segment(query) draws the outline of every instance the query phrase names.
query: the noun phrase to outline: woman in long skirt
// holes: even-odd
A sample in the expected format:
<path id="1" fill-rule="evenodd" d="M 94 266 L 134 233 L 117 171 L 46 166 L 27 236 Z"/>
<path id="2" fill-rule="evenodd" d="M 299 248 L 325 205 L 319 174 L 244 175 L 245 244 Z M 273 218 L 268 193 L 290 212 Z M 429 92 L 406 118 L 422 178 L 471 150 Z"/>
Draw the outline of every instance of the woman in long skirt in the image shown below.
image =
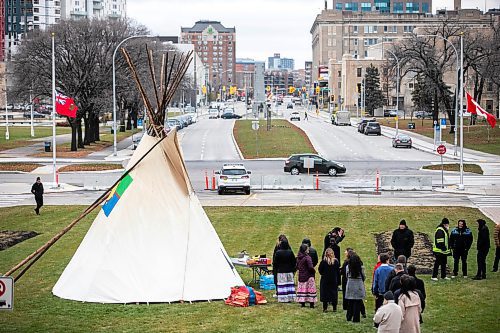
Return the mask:
<path id="1" fill-rule="evenodd" d="M 297 294 L 297 302 L 301 303 L 301 306 L 304 307 L 306 302 L 310 303 L 310 308 L 314 308 L 314 305 L 317 301 L 317 293 L 315 281 L 315 270 L 313 265 L 312 260 L 308 253 L 308 244 L 302 244 L 299 251 L 297 258 L 298 279 Z"/>
<path id="2" fill-rule="evenodd" d="M 276 287 L 278 302 L 285 303 L 294 301 L 296 296 L 294 281 L 294 275 L 296 268 L 296 260 L 294 254 L 289 245 L 288 240 L 284 239 L 280 243 L 279 248 L 276 252 L 274 257 L 273 268 L 277 275 L 277 283 Z"/>
<path id="3" fill-rule="evenodd" d="M 320 300 L 323 304 L 323 312 L 327 312 L 328 304 L 331 304 L 333 307 L 333 312 L 336 312 L 338 301 L 338 291 L 339 271 L 340 273 L 339 265 L 339 261 L 334 257 L 334 253 L 332 249 L 328 248 L 325 252 L 324 257 L 319 266 L 318 270 L 321 276 L 320 285 Z"/>

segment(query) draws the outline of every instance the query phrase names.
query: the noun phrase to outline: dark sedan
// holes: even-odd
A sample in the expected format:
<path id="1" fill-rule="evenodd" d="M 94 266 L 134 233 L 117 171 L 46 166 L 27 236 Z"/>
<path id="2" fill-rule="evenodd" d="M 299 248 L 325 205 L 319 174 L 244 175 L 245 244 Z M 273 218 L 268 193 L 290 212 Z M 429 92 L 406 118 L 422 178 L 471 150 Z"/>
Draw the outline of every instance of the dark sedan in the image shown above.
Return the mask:
<path id="1" fill-rule="evenodd" d="M 301 173 L 307 173 L 308 169 L 307 167 L 309 162 L 309 173 L 317 173 L 327 174 L 331 176 L 336 176 L 337 174 L 341 174 L 346 173 L 346 167 L 342 164 L 338 162 L 325 159 L 317 155 L 311 154 L 296 154 L 290 156 L 285 162 L 284 171 L 293 175 L 297 175 Z"/>
<path id="2" fill-rule="evenodd" d="M 239 119 L 243 117 L 241 116 L 231 112 L 227 112 L 229 113 L 223 113 L 221 117 L 223 119 Z"/>
<path id="3" fill-rule="evenodd" d="M 379 137 L 381 134 L 381 128 L 379 123 L 377 122 L 368 122 L 366 126 L 365 125 L 364 133 L 365 135 L 374 134 L 378 135 Z"/>
<path id="4" fill-rule="evenodd" d="M 412 141 L 410 137 L 408 135 L 404 134 L 398 134 L 397 136 L 392 139 L 392 146 L 395 148 L 399 147 L 403 147 L 412 148 Z"/>

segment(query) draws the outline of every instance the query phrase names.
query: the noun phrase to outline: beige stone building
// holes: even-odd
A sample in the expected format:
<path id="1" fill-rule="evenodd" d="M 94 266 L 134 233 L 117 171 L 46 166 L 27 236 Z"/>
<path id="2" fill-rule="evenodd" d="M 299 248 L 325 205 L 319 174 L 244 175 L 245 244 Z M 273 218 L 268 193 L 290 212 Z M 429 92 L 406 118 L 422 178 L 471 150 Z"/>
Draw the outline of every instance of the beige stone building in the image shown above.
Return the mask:
<path id="1" fill-rule="evenodd" d="M 452 11 L 439 11 L 433 15 L 425 13 L 390 13 L 368 12 L 338 11 L 333 9 L 325 9 L 316 18 L 310 31 L 312 36 L 312 77 L 320 77 L 319 71 L 325 66 L 329 67 L 328 79 L 329 94 L 335 96 L 335 101 L 339 102 L 339 97 L 345 100 L 346 106 L 354 106 L 357 99 L 354 95 L 370 63 L 380 67 L 386 58 L 391 58 L 390 54 L 386 52 L 382 55 L 381 48 L 389 49 L 390 45 L 430 26 L 440 26 L 444 20 L 454 21 L 472 29 L 490 29 L 491 25 L 500 19 L 498 12 L 492 11 L 485 14 L 476 9 L 460 9 Z M 400 109 L 412 109 L 411 94 L 414 84 L 414 77 L 405 77 L 400 83 L 400 93 L 399 97 Z M 491 83 L 487 83 L 483 94 L 482 103 L 488 111 L 498 110 L 498 87 L 494 87 Z M 387 101 L 388 107 L 395 106 L 396 102 L 396 92 L 394 80 L 382 79 L 384 73 L 381 69 L 381 86 Z M 456 77 L 454 71 L 446 74 L 446 82 L 454 89 L 456 82 Z M 360 70 L 362 77 L 358 76 Z"/>

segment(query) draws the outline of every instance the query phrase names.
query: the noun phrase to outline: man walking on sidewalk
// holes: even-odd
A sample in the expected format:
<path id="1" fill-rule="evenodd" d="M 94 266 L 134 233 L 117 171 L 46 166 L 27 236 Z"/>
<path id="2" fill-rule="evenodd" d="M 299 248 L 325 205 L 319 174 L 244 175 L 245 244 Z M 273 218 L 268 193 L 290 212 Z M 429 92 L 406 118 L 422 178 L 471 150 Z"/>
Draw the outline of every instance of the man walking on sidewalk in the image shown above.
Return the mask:
<path id="1" fill-rule="evenodd" d="M 43 205 L 43 199 L 44 189 L 40 177 L 37 177 L 35 182 L 32 186 L 31 192 L 34 194 L 36 203 L 37 205 L 35 209 L 34 210 L 37 215 L 40 215 L 40 209 Z"/>

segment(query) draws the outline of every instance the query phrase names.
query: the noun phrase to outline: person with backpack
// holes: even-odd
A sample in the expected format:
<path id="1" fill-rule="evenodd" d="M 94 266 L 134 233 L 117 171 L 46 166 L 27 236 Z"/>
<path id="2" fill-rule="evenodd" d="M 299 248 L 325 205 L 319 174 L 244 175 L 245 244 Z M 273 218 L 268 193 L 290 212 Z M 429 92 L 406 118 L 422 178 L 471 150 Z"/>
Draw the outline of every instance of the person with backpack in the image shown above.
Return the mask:
<path id="1" fill-rule="evenodd" d="M 454 261 L 454 265 L 452 278 L 456 278 L 458 275 L 459 263 L 461 259 L 462 265 L 462 269 L 463 277 L 467 279 L 467 260 L 468 252 L 472 244 L 473 240 L 473 236 L 471 230 L 467 226 L 465 220 L 461 219 L 458 222 L 457 227 L 453 228 L 450 235 L 450 248 L 452 251 Z"/>
<path id="2" fill-rule="evenodd" d="M 327 312 L 328 304 L 332 304 L 334 313 L 337 309 L 338 299 L 338 288 L 340 276 L 339 261 L 335 257 L 332 249 L 328 248 L 325 252 L 324 258 L 320 263 L 318 269 L 320 276 L 321 274 L 320 285 L 320 300 L 323 305 L 323 312 Z"/>

